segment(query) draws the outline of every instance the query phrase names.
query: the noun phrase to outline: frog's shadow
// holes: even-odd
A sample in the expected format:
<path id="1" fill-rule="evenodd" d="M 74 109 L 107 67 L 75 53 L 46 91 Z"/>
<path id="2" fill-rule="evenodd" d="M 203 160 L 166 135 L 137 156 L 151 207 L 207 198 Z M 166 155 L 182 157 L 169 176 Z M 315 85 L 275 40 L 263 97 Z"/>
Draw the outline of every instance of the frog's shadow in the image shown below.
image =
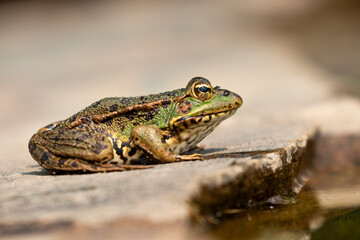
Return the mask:
<path id="1" fill-rule="evenodd" d="M 21 175 L 31 175 L 40 176 L 59 175 L 71 175 L 81 173 L 83 172 L 66 173 L 62 173 L 58 172 L 55 174 L 54 173 L 43 168 L 38 165 L 32 165 L 28 167 L 35 169 L 32 171 L 22 172 Z M 186 152 L 186 154 L 189 154 L 200 153 L 205 155 L 218 152 L 221 151 L 226 150 L 226 148 L 207 148 L 205 149 L 196 149 Z M 151 161 L 147 161 L 145 160 L 145 163 L 149 164 L 153 164 L 152 163 Z M 92 174 L 89 172 L 87 172 L 87 174 Z M 143 164 L 144 162 L 144 161 L 142 162 Z"/>
<path id="2" fill-rule="evenodd" d="M 21 175 L 29 175 L 44 176 L 53 175 L 50 172 L 43 168 L 38 165 L 33 165 L 29 166 L 29 168 L 33 168 L 36 170 L 32 171 L 22 172 Z"/>

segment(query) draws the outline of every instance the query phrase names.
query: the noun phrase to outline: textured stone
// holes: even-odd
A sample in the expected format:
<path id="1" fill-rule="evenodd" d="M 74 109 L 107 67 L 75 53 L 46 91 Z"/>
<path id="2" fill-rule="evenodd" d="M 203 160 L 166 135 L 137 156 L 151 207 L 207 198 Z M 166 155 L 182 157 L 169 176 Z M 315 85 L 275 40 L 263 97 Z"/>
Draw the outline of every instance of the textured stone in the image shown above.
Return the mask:
<path id="1" fill-rule="evenodd" d="M 46 228 L 62 228 L 76 225 L 95 226 L 120 219 L 145 219 L 154 222 L 164 222 L 189 219 L 189 213 L 198 214 L 211 214 L 229 207 L 244 206 L 250 201 L 265 200 L 274 195 L 288 193 L 292 190 L 293 180 L 306 149 L 314 137 L 315 131 L 307 127 L 293 125 L 288 127 L 281 126 L 284 135 L 282 139 L 277 132 L 280 126 L 267 128 L 267 132 L 262 134 L 268 137 L 260 142 L 252 142 L 242 138 L 229 137 L 220 142 L 216 148 L 208 148 L 204 151 L 209 155 L 236 153 L 254 150 L 272 152 L 253 156 L 217 158 L 200 161 L 159 165 L 152 169 L 134 171 L 92 174 L 72 175 L 50 175 L 38 166 L 33 165 L 2 176 L 0 190 L 0 200 L 1 204 L 0 213 L 0 232 L 5 233 L 27 231 L 31 223 L 31 231 L 40 230 Z M 215 146 L 217 136 L 237 136 L 232 128 L 224 127 L 221 132 L 214 133 L 212 142 Z M 244 148 L 240 142 L 246 143 Z"/>

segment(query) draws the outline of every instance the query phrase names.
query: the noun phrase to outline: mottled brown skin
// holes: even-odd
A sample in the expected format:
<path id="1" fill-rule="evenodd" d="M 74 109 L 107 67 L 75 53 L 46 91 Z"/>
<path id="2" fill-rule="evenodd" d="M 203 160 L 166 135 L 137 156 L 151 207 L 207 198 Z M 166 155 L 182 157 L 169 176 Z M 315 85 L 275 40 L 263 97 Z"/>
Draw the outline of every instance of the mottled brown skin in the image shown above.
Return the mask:
<path id="1" fill-rule="evenodd" d="M 39 130 L 29 141 L 29 150 L 33 158 L 44 168 L 56 172 L 72 172 L 76 171 L 91 172 L 121 171 L 131 169 L 142 169 L 152 167 L 138 164 L 147 162 L 142 160 L 144 155 L 153 163 L 166 163 L 182 161 L 202 160 L 201 154 L 182 155 L 182 153 L 192 149 L 224 119 L 231 116 L 242 103 L 242 99 L 236 94 L 229 91 L 211 87 L 210 82 L 203 78 L 198 77 L 191 79 L 186 88 L 148 96 L 121 98 L 106 98 L 96 102 L 68 119 L 53 123 Z"/>

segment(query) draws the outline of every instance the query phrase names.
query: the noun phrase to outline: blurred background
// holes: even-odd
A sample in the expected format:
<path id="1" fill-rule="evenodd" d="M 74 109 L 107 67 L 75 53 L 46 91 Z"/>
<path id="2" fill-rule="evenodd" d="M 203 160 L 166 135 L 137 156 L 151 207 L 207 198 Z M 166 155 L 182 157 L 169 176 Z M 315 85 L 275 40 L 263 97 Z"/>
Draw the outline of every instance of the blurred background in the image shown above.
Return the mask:
<path id="1" fill-rule="evenodd" d="M 155 0 L 113 1 L 109 0 L 97 1 L 0 1 L 0 153 L 1 169 L 34 163 L 27 152 L 27 141 L 39 128 L 51 122 L 64 119 L 103 97 L 147 95 L 184 87 L 192 77 L 201 76 L 208 78 L 212 83 L 235 92 L 243 97 L 244 103 L 240 113 L 245 117 L 237 119 L 239 125 L 252 121 L 258 121 L 265 116 L 294 112 L 301 107 L 311 106 L 314 102 L 348 94 L 360 97 L 360 27 L 360 2 L 355 0 L 262 0 L 243 1 L 227 0 L 169 1 Z"/>
<path id="2" fill-rule="evenodd" d="M 237 1 L 140 1 L 0 1 L 0 125 L 4 126 L 0 146 L 14 146 L 19 144 L 19 135 L 24 135 L 28 139 L 36 127 L 67 117 L 93 102 L 103 97 L 141 95 L 160 92 L 184 87 L 189 79 L 199 75 L 207 78 L 215 85 L 220 85 L 240 94 L 245 99 L 244 110 L 259 112 L 286 109 L 283 99 L 294 98 L 293 90 L 298 95 L 311 94 L 307 99 L 323 98 L 327 90 L 316 81 L 337 82 L 337 91 L 359 94 L 360 30 L 358 26 L 360 18 L 360 4 L 356 1 L 347 0 Z M 299 97 L 298 103 L 306 104 L 306 97 Z M 263 100 L 269 97 L 272 104 L 265 105 Z M 271 88 L 276 88 L 278 92 L 271 96 Z"/>

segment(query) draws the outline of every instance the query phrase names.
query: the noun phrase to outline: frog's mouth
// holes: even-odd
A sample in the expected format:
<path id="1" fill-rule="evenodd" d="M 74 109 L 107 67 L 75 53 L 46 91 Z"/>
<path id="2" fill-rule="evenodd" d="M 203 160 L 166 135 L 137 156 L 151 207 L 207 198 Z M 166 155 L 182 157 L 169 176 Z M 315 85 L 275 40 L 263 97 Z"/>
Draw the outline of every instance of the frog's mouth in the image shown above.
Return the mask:
<path id="1" fill-rule="evenodd" d="M 206 114 L 195 116 L 186 116 L 175 118 L 170 120 L 170 129 L 191 129 L 203 126 L 213 125 L 215 128 L 221 122 L 226 119 L 230 117 L 235 113 L 237 109 L 233 109 L 229 111 L 215 112 L 217 113 Z"/>

